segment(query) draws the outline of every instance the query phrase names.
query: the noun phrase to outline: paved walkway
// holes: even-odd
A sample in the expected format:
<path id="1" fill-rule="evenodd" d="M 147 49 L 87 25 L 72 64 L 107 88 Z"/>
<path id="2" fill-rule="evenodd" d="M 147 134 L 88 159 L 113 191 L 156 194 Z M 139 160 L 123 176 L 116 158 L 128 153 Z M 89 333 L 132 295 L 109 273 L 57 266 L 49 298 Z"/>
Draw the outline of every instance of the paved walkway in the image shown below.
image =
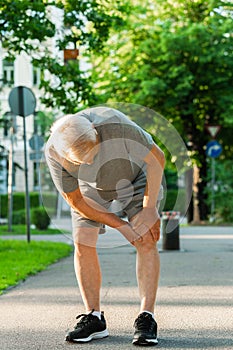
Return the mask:
<path id="1" fill-rule="evenodd" d="M 64 342 L 64 337 L 67 330 L 73 328 L 76 315 L 83 312 L 83 308 L 73 269 L 72 256 L 64 259 L 35 276 L 29 278 L 15 288 L 0 296 L 0 350 L 22 350 L 93 349 L 97 350 L 108 349 L 131 349 L 135 348 L 131 343 L 133 328 L 133 321 L 137 315 L 139 303 L 135 274 L 135 261 L 136 255 L 133 247 L 122 243 L 116 232 L 111 231 L 105 238 L 107 242 L 104 247 L 103 236 L 99 245 L 99 254 L 103 273 L 102 306 L 107 319 L 110 337 L 86 344 L 71 344 Z M 156 311 L 156 316 L 159 326 L 159 349 L 209 349 L 224 350 L 233 348 L 233 282 L 232 275 L 233 253 L 233 227 L 220 227 L 216 228 L 200 227 L 183 228 L 181 230 L 181 251 L 162 251 L 160 241 L 161 259 L 161 274 Z M 69 237 L 60 235 L 58 239 L 72 243 Z M 33 239 L 46 239 L 46 237 L 33 236 Z M 52 236 L 53 241 L 59 236 Z"/>

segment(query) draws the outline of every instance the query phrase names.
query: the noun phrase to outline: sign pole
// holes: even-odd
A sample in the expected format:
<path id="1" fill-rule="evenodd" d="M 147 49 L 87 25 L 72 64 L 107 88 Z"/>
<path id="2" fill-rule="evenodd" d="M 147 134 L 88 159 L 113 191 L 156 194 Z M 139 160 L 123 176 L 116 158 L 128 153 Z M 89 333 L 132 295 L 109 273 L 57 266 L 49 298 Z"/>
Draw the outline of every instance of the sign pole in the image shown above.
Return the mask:
<path id="1" fill-rule="evenodd" d="M 222 152 L 222 146 L 215 140 L 211 140 L 213 141 L 209 141 L 206 146 L 206 154 L 207 156 L 212 158 L 211 163 L 211 205 L 210 222 L 214 222 L 215 220 L 215 183 L 216 171 L 216 167 L 215 158 L 219 157 Z M 215 134 L 217 133 L 216 129 L 217 130 L 221 129 L 219 125 L 218 128 L 216 126 L 214 130 Z M 213 135 L 213 130 L 212 133 Z"/>
<path id="2" fill-rule="evenodd" d="M 24 149 L 24 159 L 25 177 L 25 183 L 26 201 L 26 215 L 27 233 L 27 240 L 29 244 L 30 242 L 30 198 L 29 194 L 28 177 L 28 169 L 27 154 L 27 150 L 26 131 L 26 120 L 24 116 L 23 121 L 23 131 Z"/>
<path id="3" fill-rule="evenodd" d="M 12 228 L 13 208 L 13 174 L 14 154 L 14 143 L 13 124 L 13 117 L 12 120 L 12 124 L 10 130 L 10 146 L 8 162 L 8 231 L 11 232 L 12 232 Z"/>
<path id="4" fill-rule="evenodd" d="M 37 129 L 35 126 L 34 130 L 35 132 L 33 135 L 29 140 L 29 145 L 34 152 L 35 153 L 30 153 L 30 159 L 34 161 L 37 178 L 38 191 L 39 193 L 40 182 L 41 184 L 40 173 L 40 161 L 42 154 L 41 148 L 43 147 L 44 143 L 44 138 L 36 133 Z M 40 195 L 38 192 L 39 196 L 39 205 L 42 206 L 42 200 Z M 34 125 L 36 126 L 36 121 Z"/>
<path id="5" fill-rule="evenodd" d="M 26 216 L 27 236 L 28 244 L 30 241 L 30 201 L 28 181 L 28 172 L 27 149 L 26 126 L 26 117 L 34 113 L 36 105 L 36 99 L 33 93 L 29 88 L 23 86 L 19 86 L 12 89 L 9 96 L 9 104 L 11 108 L 12 113 L 19 116 L 23 117 L 23 130 L 24 152 L 24 168 L 25 178 L 26 210 Z"/>
<path id="6" fill-rule="evenodd" d="M 212 157 L 211 164 L 211 222 L 214 222 L 215 220 L 215 188 L 215 159 L 216 158 Z"/>
<path id="7" fill-rule="evenodd" d="M 26 123 L 25 110 L 24 112 L 25 107 L 24 104 L 23 87 L 20 86 L 18 89 L 18 98 L 19 104 L 18 106 L 20 114 L 23 118 L 23 131 L 24 151 L 24 164 L 25 184 L 26 204 L 26 216 L 27 236 L 27 240 L 29 244 L 30 242 L 30 198 L 29 194 L 28 177 L 28 171 L 27 152 L 27 148 L 26 129 Z"/>

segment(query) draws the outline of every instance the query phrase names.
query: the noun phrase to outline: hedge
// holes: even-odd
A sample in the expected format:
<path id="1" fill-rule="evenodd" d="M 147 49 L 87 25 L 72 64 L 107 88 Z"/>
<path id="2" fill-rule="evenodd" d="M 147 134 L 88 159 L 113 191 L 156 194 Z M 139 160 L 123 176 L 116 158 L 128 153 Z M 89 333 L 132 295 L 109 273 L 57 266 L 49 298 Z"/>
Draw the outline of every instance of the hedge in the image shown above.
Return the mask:
<path id="1" fill-rule="evenodd" d="M 50 217 L 48 214 L 45 210 L 44 207 L 36 207 L 38 208 L 34 208 L 31 210 L 32 218 L 32 222 L 36 227 L 37 229 L 42 230 L 46 230 L 50 224 L 51 220 L 50 221 Z"/>
<path id="2" fill-rule="evenodd" d="M 56 214 L 57 198 L 56 194 L 49 193 L 47 194 L 43 194 L 43 199 L 46 203 L 46 210 L 49 210 L 51 214 Z M 18 193 L 13 193 L 13 210 L 14 212 L 18 212 L 25 209 L 25 193 L 21 193 L 17 192 Z M 8 195 L 6 194 L 1 194 L 0 197 L 0 217 L 3 218 L 7 218 L 8 216 Z M 39 196 L 41 195 L 37 192 L 31 192 L 30 195 L 30 207 L 33 208 L 39 207 L 40 205 Z"/>
<path id="3" fill-rule="evenodd" d="M 14 215 L 17 215 L 16 221 L 21 221 L 22 216 L 25 209 L 25 193 L 13 193 L 13 207 Z M 47 194 L 43 194 L 43 201 L 45 204 L 45 208 L 51 217 L 56 214 L 57 202 L 57 198 L 56 194 L 49 193 Z M 173 210 L 176 201 L 177 195 L 177 189 L 168 189 L 165 195 L 165 206 L 162 200 L 161 206 L 162 210 L 166 211 Z M 7 194 L 3 194 L 5 195 L 0 195 L 0 200 L 1 218 L 8 218 L 8 198 Z M 35 192 L 30 192 L 30 205 L 31 209 L 36 208 L 40 206 L 39 199 L 39 193 Z M 180 189 L 181 193 L 181 198 L 182 198 L 181 202 L 176 210 L 182 211 L 180 212 L 184 214 L 185 208 L 185 189 Z"/>

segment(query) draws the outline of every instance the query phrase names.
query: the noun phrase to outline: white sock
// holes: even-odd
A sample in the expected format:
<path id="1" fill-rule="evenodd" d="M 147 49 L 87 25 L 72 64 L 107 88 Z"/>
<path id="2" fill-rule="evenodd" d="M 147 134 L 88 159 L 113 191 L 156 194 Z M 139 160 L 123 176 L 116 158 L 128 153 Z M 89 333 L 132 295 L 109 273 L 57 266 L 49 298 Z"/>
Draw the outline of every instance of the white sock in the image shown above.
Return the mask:
<path id="1" fill-rule="evenodd" d="M 99 311 L 93 311 L 92 313 L 91 311 L 92 315 L 97 316 L 101 321 L 101 312 Z"/>
<path id="2" fill-rule="evenodd" d="M 145 312 L 149 314 L 154 318 L 152 319 L 155 319 L 154 314 L 152 312 L 145 310 L 144 310 L 141 312 L 139 313 L 141 314 Z"/>

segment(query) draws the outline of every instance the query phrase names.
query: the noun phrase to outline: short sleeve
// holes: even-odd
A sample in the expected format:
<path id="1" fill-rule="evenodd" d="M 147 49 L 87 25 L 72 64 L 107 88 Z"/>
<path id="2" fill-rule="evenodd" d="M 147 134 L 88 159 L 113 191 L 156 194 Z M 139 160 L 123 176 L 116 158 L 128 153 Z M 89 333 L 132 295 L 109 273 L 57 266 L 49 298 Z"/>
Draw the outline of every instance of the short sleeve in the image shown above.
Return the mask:
<path id="1" fill-rule="evenodd" d="M 135 124 L 133 123 L 131 124 L 123 124 L 125 144 L 128 152 L 132 159 L 136 159 L 143 160 L 150 151 L 151 150 L 154 143 L 152 138 L 151 135 Z"/>
<path id="2" fill-rule="evenodd" d="M 64 192 L 65 193 L 73 192 L 75 190 L 79 187 L 78 178 L 78 168 L 79 167 L 75 166 L 76 169 L 68 169 L 65 163 L 65 161 L 63 165 L 62 162 L 59 158 L 55 156 L 54 152 L 50 149 L 46 149 L 45 154 L 46 159 L 50 172 L 51 176 L 55 186 L 60 193 Z"/>

